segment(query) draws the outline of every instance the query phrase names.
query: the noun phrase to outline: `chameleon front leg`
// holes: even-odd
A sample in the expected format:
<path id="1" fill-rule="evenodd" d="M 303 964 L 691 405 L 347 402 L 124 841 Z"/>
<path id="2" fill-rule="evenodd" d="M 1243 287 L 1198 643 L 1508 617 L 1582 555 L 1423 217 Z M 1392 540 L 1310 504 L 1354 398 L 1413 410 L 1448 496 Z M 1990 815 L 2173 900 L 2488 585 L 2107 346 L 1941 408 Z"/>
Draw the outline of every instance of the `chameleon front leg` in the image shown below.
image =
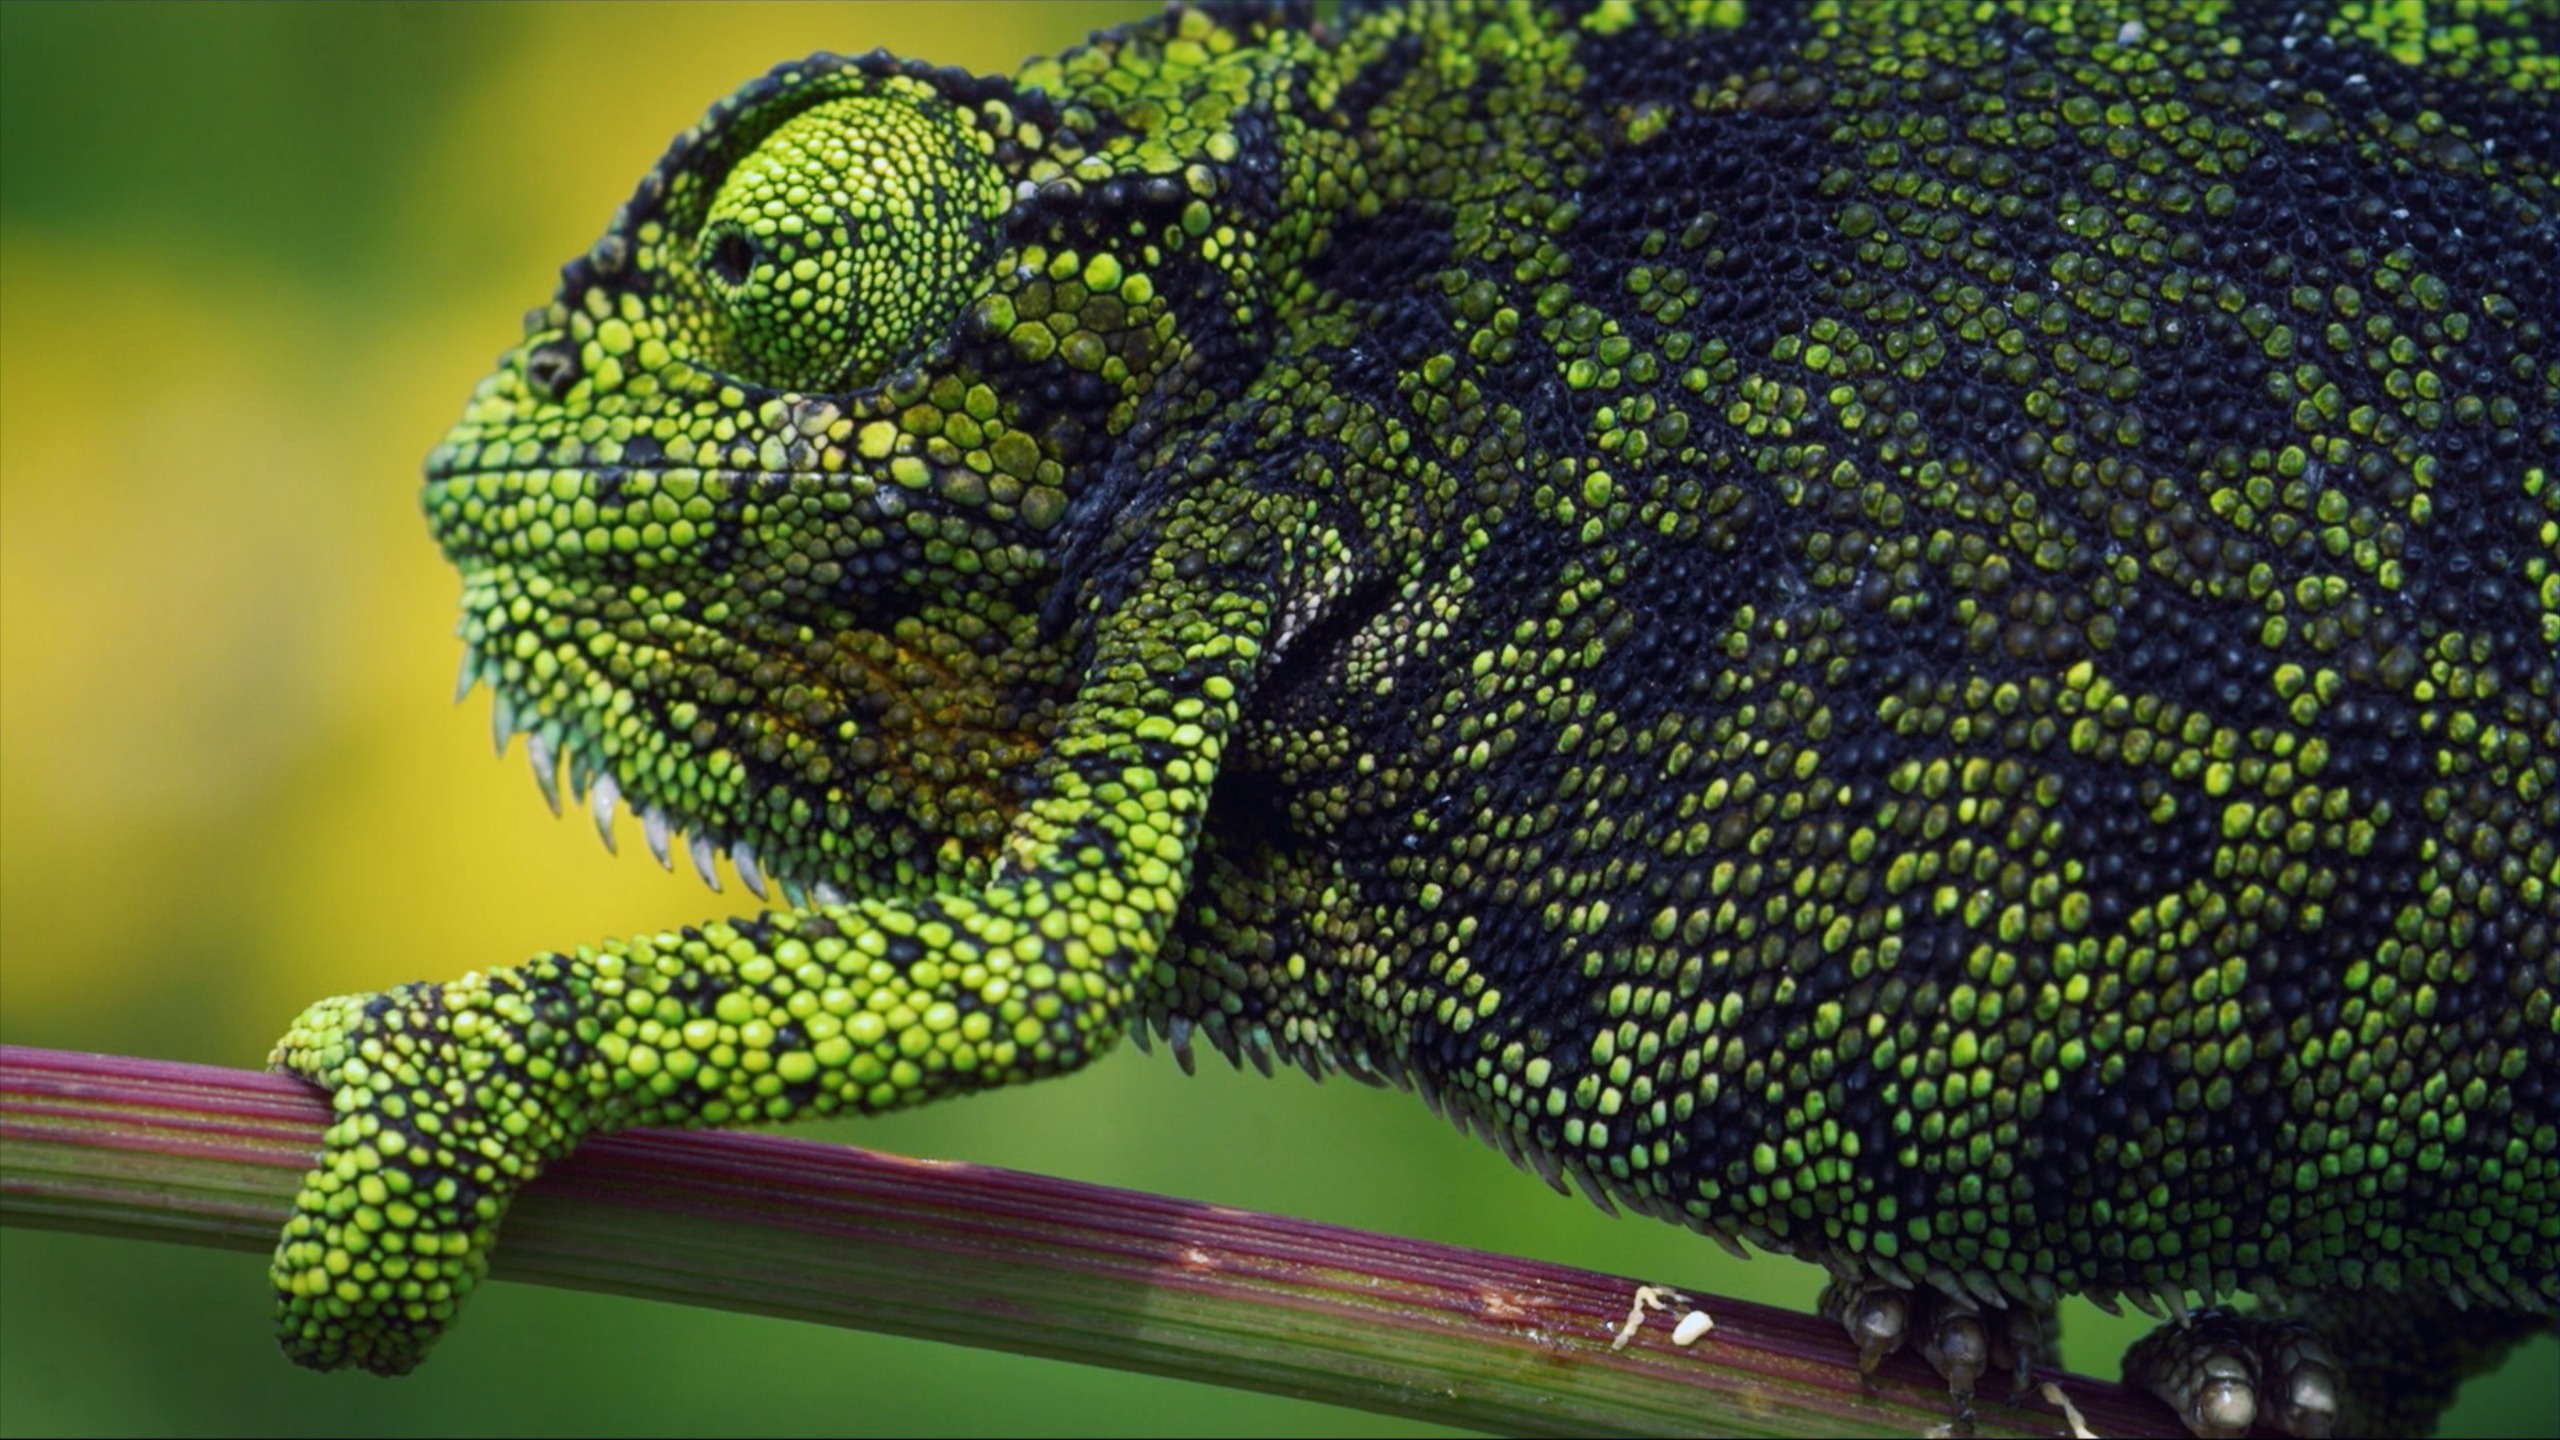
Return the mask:
<path id="1" fill-rule="evenodd" d="M 387 1376 L 414 1368 L 485 1272 L 499 1225 L 513 1193 L 587 1136 L 639 1124 L 691 1126 L 768 1122 L 845 1110 L 870 1113 L 1071 1070 L 1111 1047 L 1132 1015 L 1134 985 L 1156 952 L 1186 883 L 1206 800 L 1271 608 L 1248 594 L 1155 589 L 1097 622 L 1094 662 L 1054 743 L 1041 792 L 1015 820 L 997 880 L 977 891 L 862 898 L 632 939 L 455 981 L 324 1001 L 304 1013 L 279 1044 L 270 1063 L 331 1089 L 336 1116 L 273 1257 L 280 1341 L 293 1360 L 320 1369 L 351 1363 Z"/>

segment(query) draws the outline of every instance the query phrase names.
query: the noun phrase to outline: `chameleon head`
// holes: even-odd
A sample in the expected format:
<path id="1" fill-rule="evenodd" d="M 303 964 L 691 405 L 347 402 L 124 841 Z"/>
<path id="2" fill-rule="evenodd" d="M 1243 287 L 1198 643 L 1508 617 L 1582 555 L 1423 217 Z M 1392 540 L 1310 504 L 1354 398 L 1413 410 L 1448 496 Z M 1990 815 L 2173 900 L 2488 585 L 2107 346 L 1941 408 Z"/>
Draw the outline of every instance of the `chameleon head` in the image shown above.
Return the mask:
<path id="1" fill-rule="evenodd" d="M 496 690 L 499 737 L 523 730 L 546 790 L 563 760 L 573 789 L 596 783 L 600 824 L 620 800 L 645 816 L 654 842 L 675 828 L 789 884 L 866 892 L 985 876 L 1055 724 L 1073 648 L 1073 616 L 1050 604 L 1077 496 L 1142 410 L 1181 391 L 1177 327 L 1157 277 L 1187 267 L 1195 295 L 1225 294 L 1233 272 L 1198 260 L 1217 234 L 1185 225 L 1224 167 L 1039 92 L 887 59 L 822 56 L 781 68 L 720 104 L 670 152 L 475 394 L 461 421 L 430 457 L 423 504 L 439 542 L 464 575 L 465 675 Z M 1079 125 L 1120 135 L 1116 152 L 1079 138 Z"/>

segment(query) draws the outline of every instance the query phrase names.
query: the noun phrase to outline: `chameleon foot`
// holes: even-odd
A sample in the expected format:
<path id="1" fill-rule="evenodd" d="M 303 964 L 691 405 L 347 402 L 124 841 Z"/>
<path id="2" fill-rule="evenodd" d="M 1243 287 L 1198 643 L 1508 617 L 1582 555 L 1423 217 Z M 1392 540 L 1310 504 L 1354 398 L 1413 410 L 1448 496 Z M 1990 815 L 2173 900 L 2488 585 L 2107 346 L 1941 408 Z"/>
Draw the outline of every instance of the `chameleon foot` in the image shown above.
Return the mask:
<path id="1" fill-rule="evenodd" d="M 2140 1341 L 2125 1355 L 2125 1382 L 2148 1390 L 2173 1408 L 2197 1437 L 2242 1437 L 2262 1418 L 2279 1433 L 2301 1437 L 2326 1437 L 2335 1432 L 2341 1400 L 2338 1370 L 2308 1327 L 2297 1322 L 2246 1317 L 2220 1308 L 2199 1311 L 2182 1324 L 2165 1325 Z"/>
<path id="2" fill-rule="evenodd" d="M 516 983 L 472 977 L 448 986 L 410 986 L 388 994 L 339 997 L 313 1005 L 296 1021 L 270 1057 L 270 1066 L 331 1089 L 335 1114 L 318 1167 L 307 1174 L 272 1261 L 279 1343 L 292 1360 L 314 1369 L 353 1364 L 381 1375 L 402 1375 L 417 1366 L 485 1273 L 500 1219 L 513 1192 L 582 1133 L 556 1122 L 568 1066 L 510 1064 L 506 1052 L 523 1030 L 540 1027 L 539 1010 Z"/>
<path id="3" fill-rule="evenodd" d="M 1872 1374 L 1883 1359 L 1909 1343 L 1945 1378 L 1960 1422 L 1970 1416 L 1972 1399 L 1982 1375 L 2005 1367 L 2011 1374 L 2013 1397 L 2028 1390 L 2034 1365 L 2045 1356 L 2049 1328 L 2035 1312 L 2019 1307 L 1987 1314 L 1973 1303 L 1928 1290 L 1913 1291 L 1857 1277 L 1836 1277 L 1827 1284 L 1820 1301 L 1821 1313 L 1841 1323 L 1858 1349 L 1861 1373 Z"/>

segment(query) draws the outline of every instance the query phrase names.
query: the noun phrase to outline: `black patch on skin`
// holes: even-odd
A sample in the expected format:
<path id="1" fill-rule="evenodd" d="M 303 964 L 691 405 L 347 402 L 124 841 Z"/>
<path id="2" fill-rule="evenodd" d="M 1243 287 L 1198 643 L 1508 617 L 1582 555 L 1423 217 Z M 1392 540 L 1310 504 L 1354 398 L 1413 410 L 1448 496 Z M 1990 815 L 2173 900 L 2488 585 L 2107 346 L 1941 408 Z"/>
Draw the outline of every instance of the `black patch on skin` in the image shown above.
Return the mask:
<path id="1" fill-rule="evenodd" d="M 1746 1213 L 1741 1192 L 1751 1181 L 1751 1157 L 1756 1144 L 1781 1126 L 1779 1121 L 1740 1083 L 1723 1083 L 1714 1095 L 1695 1104 L 1685 1123 L 1676 1123 L 1674 1163 L 1664 1177 L 1683 1198 L 1711 1184 L 1723 1193 L 1715 1212 L 1719 1218 L 1736 1218 Z"/>
<path id="2" fill-rule="evenodd" d="M 1666 710 L 1696 708 L 1727 661 L 1715 643 L 1744 604 L 1769 604 L 1770 573 L 1791 568 L 1776 557 L 1761 571 L 1703 546 L 1661 544 L 1629 557 L 1631 574 L 1617 595 L 1635 622 L 1629 634 L 1612 647 L 1606 662 L 1608 676 L 1617 683 L 1607 698 L 1638 728 L 1648 726 Z M 1782 535 L 1788 527 L 1782 517 L 1772 517 L 1772 528 Z"/>
<path id="3" fill-rule="evenodd" d="M 1773 341 L 1826 309 L 1809 277 L 1854 260 L 1854 246 L 1832 228 L 1829 217 L 1836 204 L 1818 193 L 1825 172 L 1853 162 L 1824 138 L 1827 116 L 1702 116 L 1683 108 L 1667 113 L 1662 134 L 1649 144 L 1612 146 L 1591 164 L 1570 241 L 1577 291 L 1647 339 L 1656 327 L 1623 303 L 1625 273 L 1638 264 L 1673 265 L 1688 271 L 1698 289 L 1683 326 L 1701 335 L 1726 338 L 1744 356 L 1764 356 Z M 1712 238 L 1696 251 L 1681 251 L 1676 242 L 1690 222 L 1712 216 Z M 1675 242 L 1651 259 L 1641 249 L 1647 233 L 1659 229 Z M 1686 166 L 1666 160 L 1685 155 Z"/>
<path id="4" fill-rule="evenodd" d="M 1341 88 L 1336 100 L 1336 109 L 1342 118 L 1345 132 L 1357 135 L 1371 128 L 1371 112 L 1400 86 L 1419 61 L 1424 49 L 1421 35 L 1409 30 L 1391 39 L 1384 51 Z"/>
<path id="5" fill-rule="evenodd" d="M 1136 230 L 1155 231 L 1176 223 L 1192 196 L 1177 176 L 1124 175 L 1093 182 L 1055 178 L 1008 208 L 1001 220 L 1001 249 L 1039 245 L 1081 251 L 1113 248 Z"/>
<path id="6" fill-rule="evenodd" d="M 1247 766 L 1231 763 L 1222 765 L 1214 781 L 1209 809 L 1210 827 L 1219 837 L 1219 848 L 1242 864 L 1250 863 L 1246 858 L 1261 850 L 1292 852 L 1299 850 L 1305 839 L 1291 820 L 1287 809 L 1288 788 Z"/>
<path id="7" fill-rule="evenodd" d="M 635 434 L 622 442 L 619 466 L 626 470 L 640 472 L 660 471 L 669 468 L 663 445 L 654 435 Z"/>
<path id="8" fill-rule="evenodd" d="M 2047 757 L 2062 774 L 2061 796 L 2051 809 L 2067 836 L 2059 856 L 2082 861 L 2091 934 L 2117 934 L 2136 912 L 2212 873 L 2221 807 L 2196 789 L 2172 785 L 2155 773 L 2118 765 L 2100 766 L 2061 757 Z M 2164 822 L 2151 820 L 2148 811 L 2163 792 L 2176 804 L 2175 814 Z"/>
<path id="9" fill-rule="evenodd" d="M 1110 383 L 1095 373 L 1077 370 L 1055 355 L 1039 361 L 1020 361 L 1007 347 L 990 347 L 982 353 L 983 364 L 976 372 L 1011 406 L 1003 421 L 1037 438 L 1045 450 L 1060 457 L 1067 472 L 1071 495 L 1080 471 L 1108 455 L 1112 439 L 1087 422 L 1090 416 L 1107 412 L 1114 394 Z"/>
<path id="10" fill-rule="evenodd" d="M 1654 102 L 1686 106 L 1700 86 L 1715 86 L 1730 77 L 1747 76 L 1764 69 L 1783 74 L 1794 72 L 1798 49 L 1815 31 L 1807 6 L 1784 4 L 1754 9 L 1747 26 L 1724 32 L 1708 31 L 1704 37 L 1673 38 L 1641 20 L 1605 35 L 1559 25 L 1558 30 L 1578 36 L 1573 58 L 1584 70 L 1583 92 L 1596 110 Z M 1585 15 L 1597 9 L 1598 0 L 1590 0 L 1580 7 Z"/>
<path id="11" fill-rule="evenodd" d="M 2424 840 L 2432 825 L 2425 819 L 2426 793 L 2434 779 L 2434 743 L 2424 735 L 2417 710 L 2404 696 L 2360 687 L 2324 711 L 2319 728 L 2329 747 L 2330 760 L 2317 779 L 2326 788 L 2343 788 L 2353 800 L 2352 814 L 2369 818 L 2378 800 L 2389 803 L 2390 817 L 2378 827 L 2367 853 L 2357 858 L 2316 848 L 2305 858 L 2311 864 L 2337 867 L 2343 877 L 2339 889 L 2323 902 L 2323 921 L 2314 935 L 2287 937 L 2285 953 L 2301 952 L 2300 976 L 2323 994 L 2357 960 L 2373 957 L 2394 934 L 2403 910 L 2423 897 Z"/>
<path id="12" fill-rule="evenodd" d="M 2293 95 L 2315 90 L 2327 96 L 2341 117 L 2379 116 L 2390 122 L 2412 124 L 2429 111 L 2476 142 L 2490 139 L 2499 155 L 2544 157 L 2560 150 L 2560 114 L 2541 91 L 2498 84 L 2451 83 L 2424 68 L 2407 65 L 2353 35 L 2330 35 L 2325 24 L 2282 6 L 2250 6 L 2232 12 L 2230 29 L 2242 36 L 2244 60 L 2258 65 L 2266 79 L 2285 83 Z M 2483 39 L 2520 30 L 2537 38 L 2542 55 L 2560 52 L 2560 13 L 2541 11 L 2517 17 L 2483 16 Z"/>
<path id="13" fill-rule="evenodd" d="M 1455 337 L 1448 307 L 1437 280 L 1453 263 L 1451 220 L 1445 207 L 1416 201 L 1385 206 L 1371 217 L 1345 216 L 1336 223 L 1324 248 L 1304 262 L 1303 277 L 1323 295 L 1314 308 L 1319 312 L 1346 312 L 1372 336 L 1393 339 L 1401 348 L 1445 348 Z M 1381 394 L 1374 386 L 1360 393 Z"/>
<path id="14" fill-rule="evenodd" d="M 2526 494 L 2514 462 L 2480 457 L 2477 441 L 2458 448 L 2441 442 L 2431 524 L 2407 530 L 2403 593 L 2412 612 L 2446 629 L 2487 641 L 2486 665 L 2499 681 L 2500 695 L 2478 708 L 2530 733 L 2560 734 L 2560 659 L 2540 633 L 2537 601 L 2525 574 L 2532 557 L 2551 554 L 2539 535 L 2550 514 Z M 2560 455 L 2560 409 L 2545 395 L 2540 406 L 2548 454 Z M 2444 443 L 2466 438 L 2458 434 L 2443 436 Z"/>
<path id="15" fill-rule="evenodd" d="M 2117 608 L 2117 648 L 2103 663 L 2104 673 L 2125 690 L 2156 695 L 2240 730 L 2286 724 L 2285 706 L 2272 681 L 2280 656 L 2261 643 L 2259 618 L 2245 610 L 2197 600 L 2147 577 Z"/>

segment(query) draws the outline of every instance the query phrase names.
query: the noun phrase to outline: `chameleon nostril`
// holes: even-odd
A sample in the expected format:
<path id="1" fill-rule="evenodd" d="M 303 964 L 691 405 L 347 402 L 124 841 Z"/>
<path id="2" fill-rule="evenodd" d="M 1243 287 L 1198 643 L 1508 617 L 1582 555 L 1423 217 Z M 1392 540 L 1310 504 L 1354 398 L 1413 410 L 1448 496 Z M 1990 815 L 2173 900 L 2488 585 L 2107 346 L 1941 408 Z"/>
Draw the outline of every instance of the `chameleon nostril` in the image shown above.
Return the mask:
<path id="1" fill-rule="evenodd" d="M 581 376 L 577 351 L 564 341 L 553 341 L 537 347 L 526 358 L 524 371 L 527 382 L 536 393 L 549 400 L 559 401 Z"/>

